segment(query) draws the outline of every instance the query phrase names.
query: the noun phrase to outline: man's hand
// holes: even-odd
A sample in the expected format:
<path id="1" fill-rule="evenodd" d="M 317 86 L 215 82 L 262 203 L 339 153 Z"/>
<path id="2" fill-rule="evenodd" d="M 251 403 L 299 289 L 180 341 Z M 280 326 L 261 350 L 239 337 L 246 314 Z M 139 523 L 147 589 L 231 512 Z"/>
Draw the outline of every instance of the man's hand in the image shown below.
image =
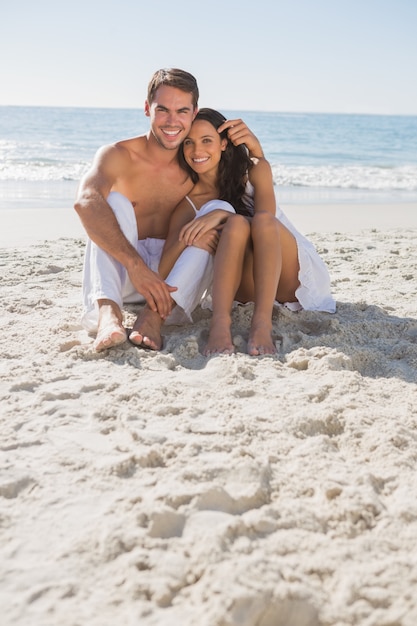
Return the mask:
<path id="1" fill-rule="evenodd" d="M 135 288 L 145 299 L 151 310 L 158 313 L 162 319 L 166 319 L 172 311 L 173 305 L 173 301 L 170 294 L 176 291 L 177 287 L 170 286 L 155 272 L 148 268 L 140 258 L 140 263 L 129 267 L 128 272 L 131 281 Z"/>
<path id="2" fill-rule="evenodd" d="M 261 145 L 258 139 L 242 119 L 226 120 L 218 129 L 218 133 L 222 133 L 224 130 L 228 130 L 228 136 L 231 142 L 236 146 L 244 144 L 247 148 L 251 157 L 263 158 L 264 154 Z"/>

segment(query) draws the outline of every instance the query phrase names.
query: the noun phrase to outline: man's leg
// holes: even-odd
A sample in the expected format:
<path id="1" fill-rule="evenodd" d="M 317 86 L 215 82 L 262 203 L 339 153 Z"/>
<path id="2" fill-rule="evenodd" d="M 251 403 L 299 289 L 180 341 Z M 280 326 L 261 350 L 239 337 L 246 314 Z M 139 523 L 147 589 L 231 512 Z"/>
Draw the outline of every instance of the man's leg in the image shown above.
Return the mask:
<path id="1" fill-rule="evenodd" d="M 181 311 L 175 310 L 166 322 L 175 324 L 174 320 L 181 317 L 181 321 L 192 321 L 191 313 L 198 306 L 204 294 L 211 285 L 213 276 L 213 257 L 208 251 L 191 246 L 184 250 L 177 260 L 173 268 L 166 279 L 167 284 L 177 287 L 177 291 L 172 293 L 173 305 L 179 307 Z M 152 312 L 147 305 L 136 321 L 129 339 L 134 343 L 155 350 L 160 350 L 162 346 L 161 328 L 164 322 L 157 313 Z M 229 203 L 219 200 L 213 200 L 205 204 L 198 213 L 197 218 L 219 208 L 234 214 L 234 209 Z"/>
<path id="2" fill-rule="evenodd" d="M 108 348 L 113 347 L 125 342 L 127 338 L 126 332 L 123 326 L 123 315 L 121 309 L 114 301 L 106 299 L 97 300 L 98 308 L 98 325 L 96 337 L 93 345 L 97 352 Z"/>
<path id="3" fill-rule="evenodd" d="M 126 340 L 126 332 L 123 326 L 122 304 L 125 295 L 130 296 L 134 290 L 125 268 L 110 255 L 88 239 L 86 249 L 83 277 L 83 291 L 84 313 L 81 321 L 86 330 L 97 333 L 94 345 L 97 351 L 120 344 Z M 120 193 L 111 192 L 107 200 L 114 212 L 122 231 L 131 244 L 136 247 L 138 238 L 136 218 L 130 201 Z"/>

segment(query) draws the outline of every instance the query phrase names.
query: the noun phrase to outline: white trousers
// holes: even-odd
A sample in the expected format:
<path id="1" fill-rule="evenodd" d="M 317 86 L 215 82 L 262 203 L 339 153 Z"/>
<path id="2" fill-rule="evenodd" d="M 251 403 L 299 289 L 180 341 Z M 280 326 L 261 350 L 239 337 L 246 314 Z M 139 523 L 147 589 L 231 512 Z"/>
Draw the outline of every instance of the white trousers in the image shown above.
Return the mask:
<path id="1" fill-rule="evenodd" d="M 85 329 L 93 332 L 97 330 L 98 322 L 98 307 L 97 300 L 104 299 L 112 300 L 121 308 L 124 303 L 145 303 L 144 298 L 134 287 L 124 266 L 90 240 L 88 238 L 86 248 L 83 273 L 83 300 L 84 310 L 81 322 Z M 177 287 L 177 291 L 170 293 L 177 306 L 166 323 L 181 323 L 185 321 L 192 321 L 191 313 L 197 307 L 205 293 L 211 285 L 213 274 L 213 255 L 192 245 L 184 250 L 166 279 L 167 284 Z M 138 240 L 137 224 L 133 206 L 127 198 L 118 192 L 111 192 L 107 199 L 125 236 L 151 270 L 157 272 L 165 240 L 150 238 Z M 218 208 L 234 213 L 233 207 L 225 201 L 213 200 L 203 205 L 195 217 L 199 217 Z"/>

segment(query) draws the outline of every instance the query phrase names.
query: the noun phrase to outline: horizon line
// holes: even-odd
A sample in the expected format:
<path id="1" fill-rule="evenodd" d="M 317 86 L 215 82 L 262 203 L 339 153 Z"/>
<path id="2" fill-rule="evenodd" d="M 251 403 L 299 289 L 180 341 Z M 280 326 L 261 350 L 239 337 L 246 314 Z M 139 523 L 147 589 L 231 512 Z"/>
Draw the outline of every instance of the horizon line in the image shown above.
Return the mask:
<path id="1" fill-rule="evenodd" d="M 283 110 L 261 109 L 238 108 L 232 107 L 210 107 L 217 109 L 215 110 L 251 113 L 266 113 L 288 115 L 351 115 L 374 116 L 405 117 L 416 117 L 417 113 L 398 113 L 359 111 L 349 111 L 303 110 Z M 62 109 L 81 109 L 116 110 L 141 111 L 143 107 L 125 106 L 111 106 L 103 105 L 99 106 L 93 105 L 59 105 L 53 104 L 49 105 L 45 104 L 4 104 L 0 103 L 0 108 L 29 108 Z"/>

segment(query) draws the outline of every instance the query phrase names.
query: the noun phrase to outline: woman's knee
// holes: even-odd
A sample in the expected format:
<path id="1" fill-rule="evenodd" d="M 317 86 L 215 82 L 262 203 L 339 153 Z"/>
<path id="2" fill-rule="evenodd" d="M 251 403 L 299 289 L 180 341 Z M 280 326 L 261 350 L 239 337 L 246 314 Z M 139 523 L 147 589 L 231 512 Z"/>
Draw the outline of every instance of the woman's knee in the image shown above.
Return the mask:
<path id="1" fill-rule="evenodd" d="M 251 227 L 252 231 L 269 229 L 267 230 L 270 231 L 270 229 L 275 229 L 278 233 L 279 229 L 279 223 L 275 216 L 269 213 L 265 212 L 261 212 L 257 213 L 253 216 Z"/>
<path id="2" fill-rule="evenodd" d="M 245 217 L 241 215 L 236 214 L 229 216 L 223 228 L 223 233 L 227 233 L 228 235 L 233 236 L 249 237 L 250 229 L 250 225 L 248 221 Z"/>

